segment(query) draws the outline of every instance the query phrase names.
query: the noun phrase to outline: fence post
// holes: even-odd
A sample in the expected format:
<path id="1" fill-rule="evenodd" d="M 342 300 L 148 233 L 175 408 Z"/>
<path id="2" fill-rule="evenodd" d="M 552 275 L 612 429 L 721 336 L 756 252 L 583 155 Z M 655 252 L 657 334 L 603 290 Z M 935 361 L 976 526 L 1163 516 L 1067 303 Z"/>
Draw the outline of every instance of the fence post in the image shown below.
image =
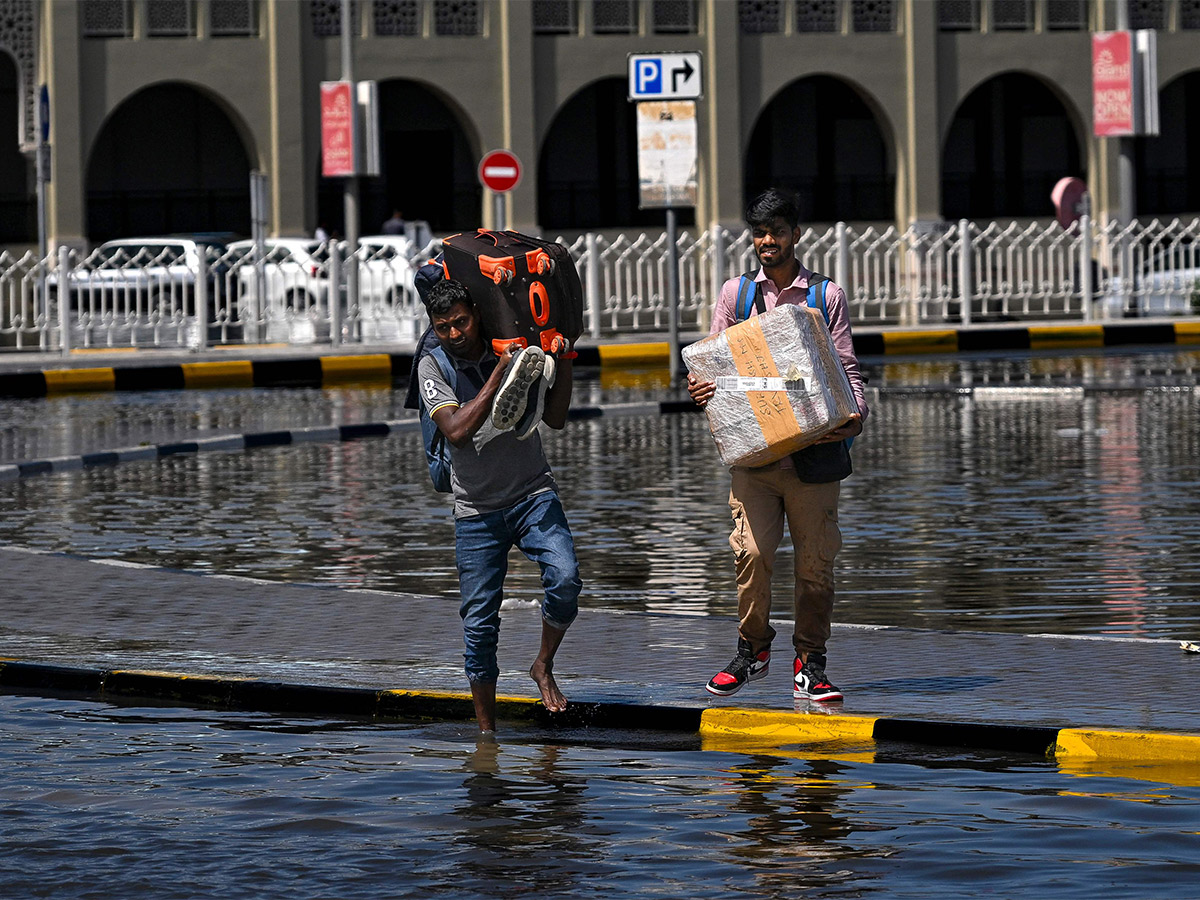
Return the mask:
<path id="1" fill-rule="evenodd" d="M 849 243 L 846 222 L 838 221 L 835 227 L 836 241 L 837 245 L 834 282 L 849 296 Z"/>
<path id="2" fill-rule="evenodd" d="M 725 280 L 725 232 L 719 223 L 713 225 L 711 229 L 712 260 L 711 269 L 710 301 L 708 305 L 709 312 L 714 306 Z M 707 316 L 707 311 L 702 315 Z"/>
<path id="3" fill-rule="evenodd" d="M 70 311 L 71 297 L 70 274 L 71 270 L 70 255 L 70 248 L 66 245 L 60 245 L 58 254 L 59 258 L 57 286 L 58 302 L 58 320 L 60 331 L 60 348 L 64 355 L 69 354 L 71 349 L 70 332 Z"/>
<path id="4" fill-rule="evenodd" d="M 208 303 L 210 294 L 208 281 L 209 269 L 207 258 L 207 248 L 202 244 L 198 244 L 198 259 L 197 278 L 193 294 L 195 309 L 196 331 L 195 336 L 190 342 L 192 350 L 199 350 L 206 348 L 208 343 Z"/>
<path id="5" fill-rule="evenodd" d="M 333 347 L 341 343 L 341 267 L 340 244 L 337 240 L 330 240 L 329 245 L 328 278 L 328 303 L 330 323 L 330 342 Z M 350 299 L 348 294 L 347 299 L 348 304 Z M 351 254 L 351 262 L 354 260 Z"/>
<path id="6" fill-rule="evenodd" d="M 970 225 L 968 220 L 964 218 L 958 222 L 960 252 L 958 277 L 960 289 L 960 319 L 962 325 L 970 325 L 972 311 L 971 250 Z"/>
<path id="7" fill-rule="evenodd" d="M 1093 318 L 1093 300 L 1094 286 L 1092 280 L 1092 236 L 1090 215 L 1084 213 L 1079 220 L 1081 235 L 1079 264 L 1082 301 L 1083 305 L 1083 321 L 1090 322 Z"/>
<path id="8" fill-rule="evenodd" d="M 586 286 L 589 317 L 588 329 L 591 337 L 597 339 L 600 335 L 601 322 L 600 309 L 601 305 L 600 290 L 600 265 L 598 241 L 598 236 L 593 232 L 588 232 L 585 237 L 586 256 L 587 260 L 586 277 Z"/>

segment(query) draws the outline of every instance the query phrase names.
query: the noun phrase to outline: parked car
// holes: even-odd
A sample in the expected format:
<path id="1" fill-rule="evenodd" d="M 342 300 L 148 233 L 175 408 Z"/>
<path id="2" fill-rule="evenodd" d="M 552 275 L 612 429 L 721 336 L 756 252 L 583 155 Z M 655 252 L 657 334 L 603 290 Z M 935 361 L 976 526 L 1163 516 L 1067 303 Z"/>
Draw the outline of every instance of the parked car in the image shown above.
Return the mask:
<path id="1" fill-rule="evenodd" d="M 247 337 L 274 342 L 305 343 L 328 339 L 329 273 L 329 252 L 327 243 L 301 238 L 272 238 L 264 241 L 261 265 L 255 266 L 255 241 L 245 240 L 230 243 L 227 248 L 231 277 L 237 298 L 237 319 L 252 330 Z"/>
<path id="2" fill-rule="evenodd" d="M 1112 276 L 1105 297 L 1107 309 L 1111 316 L 1150 316 L 1200 314 L 1200 242 L 1180 242 L 1153 251 L 1141 261 L 1131 287 L 1120 275 Z"/>

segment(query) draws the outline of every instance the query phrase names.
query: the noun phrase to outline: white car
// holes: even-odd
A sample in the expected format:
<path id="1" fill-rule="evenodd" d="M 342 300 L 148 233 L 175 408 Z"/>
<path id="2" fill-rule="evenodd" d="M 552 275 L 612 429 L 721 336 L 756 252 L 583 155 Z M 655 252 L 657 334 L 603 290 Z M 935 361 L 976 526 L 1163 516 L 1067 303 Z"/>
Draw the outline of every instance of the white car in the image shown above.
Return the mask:
<path id="1" fill-rule="evenodd" d="M 329 245 L 315 240 L 298 238 L 272 238 L 263 241 L 263 260 L 255 260 L 255 241 L 246 240 L 230 243 L 227 249 L 231 280 L 235 284 L 238 320 L 244 324 L 248 341 L 264 340 L 268 342 L 309 343 L 329 338 Z"/>
<path id="2" fill-rule="evenodd" d="M 1147 257 L 1135 251 L 1135 267 L 1137 272 L 1131 290 L 1122 276 L 1112 276 L 1106 296 L 1106 304 L 1110 316 L 1158 316 L 1200 313 L 1200 242 L 1180 242 L 1164 248 L 1154 248 Z"/>

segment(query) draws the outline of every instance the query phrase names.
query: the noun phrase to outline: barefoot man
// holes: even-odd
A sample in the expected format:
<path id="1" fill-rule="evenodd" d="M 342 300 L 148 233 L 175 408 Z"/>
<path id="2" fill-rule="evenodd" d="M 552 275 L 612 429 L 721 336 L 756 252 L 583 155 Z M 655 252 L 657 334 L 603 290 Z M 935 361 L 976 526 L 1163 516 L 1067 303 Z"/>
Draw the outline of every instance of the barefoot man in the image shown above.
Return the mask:
<path id="1" fill-rule="evenodd" d="M 576 616 L 581 584 L 572 538 L 537 429 L 501 431 L 477 450 L 472 439 L 489 418 L 497 392 L 526 381 L 505 377 L 513 359 L 511 349 L 497 357 L 485 343 L 475 303 L 463 285 L 447 278 L 430 288 L 426 305 L 435 332 L 455 368 L 456 383 L 452 388 L 432 354 L 421 357 L 417 374 L 422 403 L 450 446 L 456 539 L 456 563 L 459 571 L 466 668 L 481 733 L 495 730 L 496 683 L 498 678 L 497 649 L 503 588 L 509 552 L 514 545 L 540 566 L 544 591 L 540 650 L 530 671 L 548 711 L 561 712 L 568 705 L 553 676 L 553 659 L 567 629 Z M 565 426 L 572 390 L 572 362 L 568 359 L 546 361 L 534 355 L 553 383 L 546 392 L 541 422 L 559 430 Z"/>

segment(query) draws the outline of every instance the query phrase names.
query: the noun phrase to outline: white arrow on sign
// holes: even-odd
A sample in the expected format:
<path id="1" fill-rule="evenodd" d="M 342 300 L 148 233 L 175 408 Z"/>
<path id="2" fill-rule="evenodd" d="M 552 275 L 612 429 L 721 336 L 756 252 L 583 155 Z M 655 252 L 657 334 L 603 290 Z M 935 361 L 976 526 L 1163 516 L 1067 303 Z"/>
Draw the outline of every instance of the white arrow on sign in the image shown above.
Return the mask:
<path id="1" fill-rule="evenodd" d="M 645 54 L 629 54 L 629 96 L 630 101 L 698 99 L 702 96 L 701 55 L 698 51 L 675 53 Z"/>

